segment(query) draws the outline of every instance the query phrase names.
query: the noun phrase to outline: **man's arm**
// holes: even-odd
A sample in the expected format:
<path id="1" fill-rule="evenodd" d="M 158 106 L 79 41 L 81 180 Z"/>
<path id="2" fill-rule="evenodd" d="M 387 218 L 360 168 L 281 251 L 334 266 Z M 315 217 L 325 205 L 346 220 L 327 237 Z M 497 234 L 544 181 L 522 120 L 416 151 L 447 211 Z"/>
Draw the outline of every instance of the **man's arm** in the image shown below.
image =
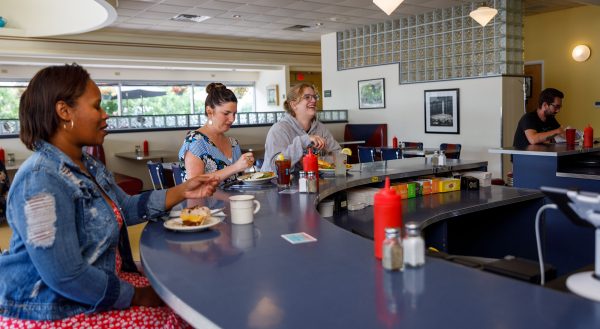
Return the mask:
<path id="1" fill-rule="evenodd" d="M 548 141 L 554 137 L 558 135 L 564 136 L 564 131 L 562 127 L 561 127 L 545 132 L 538 132 L 534 129 L 526 129 L 525 134 L 530 144 L 540 144 Z"/>

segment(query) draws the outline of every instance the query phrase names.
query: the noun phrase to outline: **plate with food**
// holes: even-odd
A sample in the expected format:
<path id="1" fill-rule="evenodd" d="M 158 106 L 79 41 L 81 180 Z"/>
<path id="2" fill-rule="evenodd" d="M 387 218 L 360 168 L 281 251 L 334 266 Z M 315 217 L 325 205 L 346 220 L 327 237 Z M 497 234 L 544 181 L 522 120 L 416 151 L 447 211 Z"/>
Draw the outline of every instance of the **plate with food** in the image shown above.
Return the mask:
<path id="1" fill-rule="evenodd" d="M 211 216 L 215 216 L 216 217 L 221 216 L 225 216 L 225 213 L 222 211 L 226 208 L 222 207 L 220 208 L 210 209 L 210 212 Z M 182 212 L 181 208 L 176 210 L 171 210 L 169 214 L 170 219 L 171 218 L 175 218 L 180 217 L 180 216 Z"/>
<path id="2" fill-rule="evenodd" d="M 244 184 L 254 185 L 265 184 L 270 183 L 271 179 L 275 177 L 275 173 L 273 172 L 258 172 L 254 173 L 249 173 L 242 175 L 238 177 L 238 180 L 244 182 Z"/>
<path id="3" fill-rule="evenodd" d="M 164 227 L 170 230 L 188 232 L 195 232 L 205 230 L 223 221 L 224 217 L 211 216 L 211 211 L 208 207 L 200 206 L 195 206 L 190 208 L 185 208 L 181 210 L 179 217 L 170 219 L 164 222 Z"/>

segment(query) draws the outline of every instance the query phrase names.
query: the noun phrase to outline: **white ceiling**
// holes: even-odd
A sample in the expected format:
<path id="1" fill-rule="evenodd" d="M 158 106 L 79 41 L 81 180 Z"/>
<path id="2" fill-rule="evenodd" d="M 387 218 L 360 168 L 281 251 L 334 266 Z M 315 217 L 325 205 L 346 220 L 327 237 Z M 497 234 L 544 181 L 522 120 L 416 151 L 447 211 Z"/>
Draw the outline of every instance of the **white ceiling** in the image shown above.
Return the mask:
<path id="1" fill-rule="evenodd" d="M 405 0 L 391 16 L 387 15 L 369 0 L 187 0 L 112 0 L 116 5 L 118 19 L 106 29 L 131 32 L 142 31 L 146 33 L 154 31 L 190 35 L 229 37 L 249 39 L 264 39 L 319 42 L 321 35 L 400 17 L 418 14 L 467 2 L 463 0 Z M 526 15 L 530 15 L 584 5 L 600 5 L 600 0 L 524 0 Z M 169 19 L 178 14 L 188 14 L 210 16 L 211 18 L 200 23 L 174 21 Z M 300 31 L 288 31 L 283 29 L 295 25 L 304 25 L 310 27 Z"/>

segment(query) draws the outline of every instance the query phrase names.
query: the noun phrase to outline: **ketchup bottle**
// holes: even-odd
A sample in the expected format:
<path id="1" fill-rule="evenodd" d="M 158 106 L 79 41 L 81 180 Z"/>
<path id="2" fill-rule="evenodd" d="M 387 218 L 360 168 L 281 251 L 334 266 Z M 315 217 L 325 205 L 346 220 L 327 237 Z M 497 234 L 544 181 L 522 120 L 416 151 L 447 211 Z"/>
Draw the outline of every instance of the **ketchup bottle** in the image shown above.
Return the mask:
<path id="1" fill-rule="evenodd" d="M 382 259 L 382 244 L 385 237 L 385 228 L 390 227 L 401 229 L 402 225 L 401 196 L 391 189 L 390 188 L 390 181 L 389 177 L 386 177 L 384 188 L 374 195 L 374 254 L 377 259 Z"/>
<path id="2" fill-rule="evenodd" d="M 392 144 L 393 148 L 398 148 L 398 140 L 396 136 L 394 136 L 392 140 Z"/>
<path id="3" fill-rule="evenodd" d="M 5 163 L 5 151 L 1 146 L 0 149 L 0 162 Z"/>
<path id="4" fill-rule="evenodd" d="M 584 128 L 584 141 L 583 146 L 586 148 L 592 148 L 593 146 L 593 129 L 589 123 L 588 126 Z"/>
<path id="5" fill-rule="evenodd" d="M 144 140 L 143 143 L 143 151 L 144 155 L 148 155 L 149 153 L 149 145 L 147 140 Z"/>
<path id="6" fill-rule="evenodd" d="M 314 172 L 316 180 L 317 185 L 317 189 L 318 191 L 319 181 L 318 161 L 318 157 L 312 152 L 312 147 L 308 147 L 308 152 L 303 158 L 303 170 L 306 172 L 307 176 L 310 171 Z"/>

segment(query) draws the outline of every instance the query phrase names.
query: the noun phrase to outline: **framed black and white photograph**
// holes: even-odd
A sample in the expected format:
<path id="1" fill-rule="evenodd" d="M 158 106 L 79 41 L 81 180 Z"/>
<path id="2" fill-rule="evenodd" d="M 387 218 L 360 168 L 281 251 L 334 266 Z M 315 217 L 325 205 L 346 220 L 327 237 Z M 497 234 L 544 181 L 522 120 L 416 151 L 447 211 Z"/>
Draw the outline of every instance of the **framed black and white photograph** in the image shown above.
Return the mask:
<path id="1" fill-rule="evenodd" d="M 384 78 L 378 78 L 380 79 L 362 80 L 358 81 L 359 109 L 372 109 L 385 108 L 385 83 Z"/>
<path id="2" fill-rule="evenodd" d="M 279 104 L 279 94 L 278 85 L 270 85 L 266 87 L 267 99 L 267 105 L 272 106 L 278 106 Z"/>
<path id="3" fill-rule="evenodd" d="M 532 76 L 525 76 L 524 82 L 525 86 L 525 91 L 526 99 L 527 99 L 531 98 L 532 94 Z"/>
<path id="4" fill-rule="evenodd" d="M 425 101 L 425 132 L 428 133 L 455 134 L 459 134 L 459 89 L 444 89 L 442 90 L 426 90 L 424 95 Z"/>

